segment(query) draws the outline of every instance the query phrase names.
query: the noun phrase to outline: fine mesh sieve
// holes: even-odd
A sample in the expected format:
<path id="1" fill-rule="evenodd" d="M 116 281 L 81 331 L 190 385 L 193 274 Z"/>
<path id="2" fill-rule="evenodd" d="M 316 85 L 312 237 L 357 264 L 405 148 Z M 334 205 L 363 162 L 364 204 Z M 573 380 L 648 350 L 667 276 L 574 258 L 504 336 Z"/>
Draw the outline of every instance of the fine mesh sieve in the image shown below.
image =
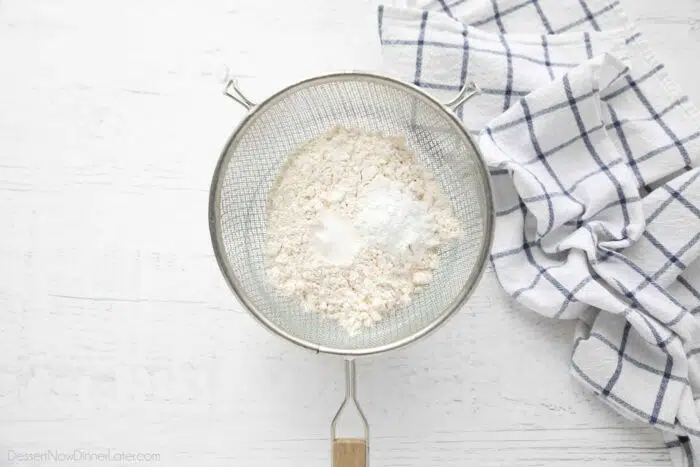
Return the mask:
<path id="1" fill-rule="evenodd" d="M 475 93 L 467 85 L 451 103 L 443 105 L 418 88 L 384 76 L 362 73 L 340 73 L 312 78 L 286 88 L 257 105 L 248 100 L 230 80 L 224 92 L 250 111 L 229 139 L 216 167 L 210 193 L 209 220 L 214 250 L 221 270 L 233 291 L 247 309 L 269 329 L 295 343 L 313 350 L 352 357 L 390 350 L 413 341 L 437 327 L 461 307 L 475 287 L 486 263 L 492 237 L 493 213 L 488 173 L 477 148 L 452 111 Z M 440 253 L 440 261 L 432 282 L 406 306 L 353 336 L 333 320 L 303 308 L 299 302 L 278 293 L 265 276 L 265 240 L 268 194 L 286 158 L 305 142 L 324 133 L 335 125 L 403 137 L 421 163 L 433 172 L 461 225 L 463 235 Z M 354 361 L 346 363 L 347 384 L 346 399 L 356 403 L 354 392 Z M 352 452 L 352 442 L 345 447 Z"/>

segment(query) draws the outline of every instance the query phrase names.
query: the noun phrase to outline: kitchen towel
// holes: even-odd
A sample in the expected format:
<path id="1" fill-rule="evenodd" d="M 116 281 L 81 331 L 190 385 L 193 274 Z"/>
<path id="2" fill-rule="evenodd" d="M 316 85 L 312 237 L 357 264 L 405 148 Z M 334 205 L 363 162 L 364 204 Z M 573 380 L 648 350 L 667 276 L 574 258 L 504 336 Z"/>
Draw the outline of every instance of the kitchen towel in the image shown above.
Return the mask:
<path id="1" fill-rule="evenodd" d="M 700 466 L 700 421 L 695 401 L 700 391 L 700 322 L 694 314 L 700 311 L 700 191 L 700 172 L 694 168 L 700 155 L 700 120 L 696 109 L 669 80 L 662 65 L 651 56 L 640 35 L 625 17 L 617 2 L 542 0 L 437 0 L 416 9 L 380 7 L 378 16 L 385 72 L 429 90 L 439 98 L 448 99 L 468 81 L 475 81 L 483 90 L 460 114 L 469 131 L 476 135 L 491 171 L 496 209 L 496 230 L 491 260 L 501 285 L 515 300 L 548 317 L 579 320 L 571 362 L 572 374 L 620 413 L 662 429 L 675 466 Z"/>

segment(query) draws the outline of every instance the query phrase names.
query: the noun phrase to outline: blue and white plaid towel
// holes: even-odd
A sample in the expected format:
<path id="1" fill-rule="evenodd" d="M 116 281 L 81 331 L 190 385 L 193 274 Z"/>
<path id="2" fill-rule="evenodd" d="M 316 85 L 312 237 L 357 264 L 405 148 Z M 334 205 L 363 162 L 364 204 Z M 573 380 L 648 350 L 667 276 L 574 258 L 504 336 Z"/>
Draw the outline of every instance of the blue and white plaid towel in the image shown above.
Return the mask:
<path id="1" fill-rule="evenodd" d="M 492 174 L 497 215 L 492 264 L 503 287 L 515 300 L 548 317 L 579 320 L 571 365 L 574 376 L 621 413 L 663 429 L 675 466 L 700 466 L 700 382 L 700 260 L 700 169 L 694 169 L 700 157 L 700 115 L 669 81 L 661 64 L 655 61 L 615 1 L 596 0 L 434 0 L 418 9 L 379 7 L 379 21 L 385 72 L 428 89 L 438 97 L 447 100 L 467 81 L 475 81 L 484 92 L 469 102 L 461 117 L 468 129 L 480 137 L 480 144 Z"/>

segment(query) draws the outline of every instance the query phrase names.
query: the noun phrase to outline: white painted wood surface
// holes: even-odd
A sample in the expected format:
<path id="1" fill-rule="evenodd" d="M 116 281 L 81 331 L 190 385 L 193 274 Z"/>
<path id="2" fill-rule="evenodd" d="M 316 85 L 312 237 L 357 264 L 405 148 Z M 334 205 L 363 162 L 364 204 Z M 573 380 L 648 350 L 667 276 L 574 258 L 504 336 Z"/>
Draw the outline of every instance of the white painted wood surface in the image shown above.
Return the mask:
<path id="1" fill-rule="evenodd" d="M 208 238 L 206 209 L 209 179 L 219 150 L 243 111 L 221 95 L 215 72 L 227 64 L 256 99 L 301 76 L 333 69 L 370 69 L 377 64 L 373 0 L 281 0 L 179 1 L 1 0 L 0 5 L 0 395 L 0 465 L 11 465 L 12 453 L 83 449 L 158 453 L 163 466 L 323 466 L 329 464 L 328 424 L 342 393 L 342 360 L 307 353 L 267 333 L 238 307 L 217 270 Z M 372 426 L 372 463 L 376 466 L 653 466 L 670 465 L 659 435 L 650 428 L 624 420 L 572 382 L 567 371 L 573 325 L 545 320 L 510 303 L 488 273 L 470 304 L 446 327 L 415 346 L 359 362 L 359 392 Z M 625 6 L 686 92 L 700 103 L 697 87 L 700 1 L 625 0 Z"/>

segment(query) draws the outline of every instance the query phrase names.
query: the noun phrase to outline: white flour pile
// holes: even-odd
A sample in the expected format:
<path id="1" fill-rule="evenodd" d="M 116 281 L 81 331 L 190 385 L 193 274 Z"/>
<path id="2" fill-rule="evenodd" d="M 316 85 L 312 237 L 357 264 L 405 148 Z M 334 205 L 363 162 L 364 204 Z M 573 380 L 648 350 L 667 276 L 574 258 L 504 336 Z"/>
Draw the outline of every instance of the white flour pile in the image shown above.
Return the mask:
<path id="1" fill-rule="evenodd" d="M 336 319 L 352 335 L 363 327 L 370 327 L 384 316 L 409 303 L 413 294 L 432 281 L 433 271 L 438 267 L 438 248 L 460 235 L 459 224 L 432 174 L 420 165 L 412 151 L 405 147 L 403 138 L 385 136 L 378 133 L 366 133 L 337 127 L 304 145 L 292 155 L 282 170 L 270 195 L 268 208 L 267 241 L 267 275 L 284 295 L 298 298 L 311 310 Z"/>

